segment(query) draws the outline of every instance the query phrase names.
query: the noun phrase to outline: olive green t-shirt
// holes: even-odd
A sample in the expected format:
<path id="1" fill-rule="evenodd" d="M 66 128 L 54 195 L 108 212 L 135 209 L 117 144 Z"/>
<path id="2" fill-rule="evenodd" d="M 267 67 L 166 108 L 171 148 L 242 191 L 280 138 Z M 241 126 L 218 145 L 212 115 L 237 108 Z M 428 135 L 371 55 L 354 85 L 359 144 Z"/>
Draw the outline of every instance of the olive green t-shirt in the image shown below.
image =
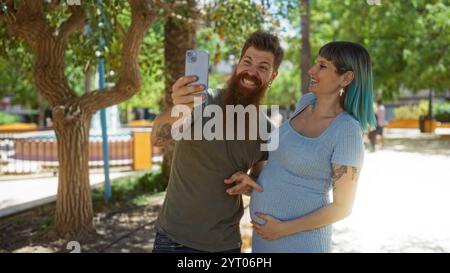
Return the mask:
<path id="1" fill-rule="evenodd" d="M 230 196 L 225 191 L 232 186 L 224 184 L 224 179 L 229 178 L 237 171 L 247 171 L 254 164 L 267 156 L 266 152 L 261 151 L 261 140 L 204 140 L 180 140 L 175 143 L 171 173 L 164 202 L 157 221 L 157 230 L 165 234 L 174 241 L 188 247 L 207 252 L 219 252 L 239 248 L 241 244 L 239 225 L 240 220 L 243 214 L 242 196 Z M 223 90 L 210 90 L 208 94 L 207 104 L 221 104 Z"/>

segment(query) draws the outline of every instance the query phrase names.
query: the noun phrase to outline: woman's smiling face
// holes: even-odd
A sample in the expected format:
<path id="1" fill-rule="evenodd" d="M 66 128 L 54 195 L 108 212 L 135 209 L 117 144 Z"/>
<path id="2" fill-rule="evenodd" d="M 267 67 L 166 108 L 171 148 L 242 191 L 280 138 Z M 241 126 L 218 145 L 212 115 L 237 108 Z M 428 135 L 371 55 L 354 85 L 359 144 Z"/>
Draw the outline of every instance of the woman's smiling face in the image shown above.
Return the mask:
<path id="1" fill-rule="evenodd" d="M 309 90 L 314 93 L 325 94 L 333 93 L 339 91 L 343 87 L 348 85 L 344 83 L 345 74 L 341 75 L 337 74 L 337 69 L 335 65 L 330 61 L 320 56 L 318 56 L 316 63 L 310 68 L 308 72 L 310 79 Z"/>

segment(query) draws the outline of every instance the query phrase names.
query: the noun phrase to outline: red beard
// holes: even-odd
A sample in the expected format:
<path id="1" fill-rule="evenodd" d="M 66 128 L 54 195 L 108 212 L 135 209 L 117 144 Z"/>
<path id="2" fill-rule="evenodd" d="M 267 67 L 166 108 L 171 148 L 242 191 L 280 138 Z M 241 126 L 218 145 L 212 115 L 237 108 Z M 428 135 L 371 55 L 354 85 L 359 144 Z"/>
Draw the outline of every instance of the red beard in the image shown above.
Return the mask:
<path id="1" fill-rule="evenodd" d="M 224 133 L 226 129 L 226 126 L 229 122 L 227 113 L 226 109 L 226 105 L 231 105 L 233 106 L 242 105 L 245 107 L 249 105 L 254 105 L 258 108 L 262 99 L 264 96 L 269 84 L 263 84 L 259 78 L 250 75 L 245 72 L 238 74 L 235 72 L 229 80 L 226 87 L 223 100 L 224 104 L 223 108 L 224 110 Z M 255 87 L 251 89 L 243 86 L 242 85 L 241 80 L 244 78 L 249 79 L 255 83 Z M 245 119 L 245 138 L 249 140 L 249 118 L 246 114 Z M 234 119 L 235 137 L 237 133 L 237 118 L 235 114 Z"/>
<path id="2" fill-rule="evenodd" d="M 229 80 L 227 86 L 225 90 L 224 99 L 224 105 L 241 105 L 245 106 L 252 105 L 259 106 L 261 101 L 264 96 L 268 86 L 268 83 L 263 85 L 260 79 L 254 76 L 249 75 L 245 72 L 238 74 L 235 72 Z M 249 79 L 255 83 L 255 87 L 250 89 L 246 87 L 242 86 L 241 81 L 244 78 Z"/>

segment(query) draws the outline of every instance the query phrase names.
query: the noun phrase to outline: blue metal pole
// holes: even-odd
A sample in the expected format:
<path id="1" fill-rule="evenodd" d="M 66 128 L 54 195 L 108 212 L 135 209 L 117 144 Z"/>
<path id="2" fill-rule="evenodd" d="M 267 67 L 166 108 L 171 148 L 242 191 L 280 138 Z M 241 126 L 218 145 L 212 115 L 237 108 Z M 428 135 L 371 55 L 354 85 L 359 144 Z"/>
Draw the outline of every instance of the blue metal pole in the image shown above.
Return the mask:
<path id="1" fill-rule="evenodd" d="M 104 197 L 107 202 L 111 197 L 111 189 L 109 173 L 109 150 L 107 128 L 106 113 L 106 109 L 104 108 L 100 110 L 100 116 L 102 135 L 103 160 L 104 166 L 105 188 Z M 103 57 L 100 57 L 98 65 L 99 81 L 99 88 L 101 89 L 105 88 L 105 66 Z"/>
<path id="2" fill-rule="evenodd" d="M 105 189 L 104 196 L 106 202 L 111 198 L 111 187 L 109 173 L 109 150 L 107 128 L 106 113 L 106 109 L 104 108 L 100 110 L 100 116 L 102 136 L 103 161 L 104 165 Z M 98 69 L 99 79 L 99 89 L 105 89 L 105 63 L 104 59 L 101 54 L 99 57 Z M 103 49 L 105 46 L 105 42 L 104 38 L 102 34 L 100 34 L 99 41 L 99 48 L 103 53 Z M 102 1 L 98 0 L 97 4 L 101 10 L 102 8 Z M 102 16 L 103 14 L 99 15 Z"/>

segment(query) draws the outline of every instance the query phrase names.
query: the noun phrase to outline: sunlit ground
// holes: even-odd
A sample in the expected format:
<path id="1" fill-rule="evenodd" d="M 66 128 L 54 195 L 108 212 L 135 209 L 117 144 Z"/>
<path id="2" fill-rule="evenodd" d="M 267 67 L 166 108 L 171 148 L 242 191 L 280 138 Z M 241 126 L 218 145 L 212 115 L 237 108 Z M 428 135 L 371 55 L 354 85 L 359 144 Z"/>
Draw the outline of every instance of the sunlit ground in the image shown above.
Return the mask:
<path id="1" fill-rule="evenodd" d="M 434 139 L 398 139 L 394 137 L 390 140 L 388 132 L 385 148 L 374 153 L 366 152 L 364 166 L 361 173 L 357 195 L 352 215 L 343 221 L 334 224 L 333 237 L 333 252 L 450 252 L 450 141 L 441 141 Z M 247 225 L 243 225 L 243 232 L 245 251 L 250 251 L 249 240 L 250 229 Z"/>
<path id="2" fill-rule="evenodd" d="M 450 252 L 450 155 L 435 155 L 387 150 L 366 154 L 365 164 L 361 174 L 356 201 L 352 215 L 343 221 L 334 225 L 333 252 Z"/>

